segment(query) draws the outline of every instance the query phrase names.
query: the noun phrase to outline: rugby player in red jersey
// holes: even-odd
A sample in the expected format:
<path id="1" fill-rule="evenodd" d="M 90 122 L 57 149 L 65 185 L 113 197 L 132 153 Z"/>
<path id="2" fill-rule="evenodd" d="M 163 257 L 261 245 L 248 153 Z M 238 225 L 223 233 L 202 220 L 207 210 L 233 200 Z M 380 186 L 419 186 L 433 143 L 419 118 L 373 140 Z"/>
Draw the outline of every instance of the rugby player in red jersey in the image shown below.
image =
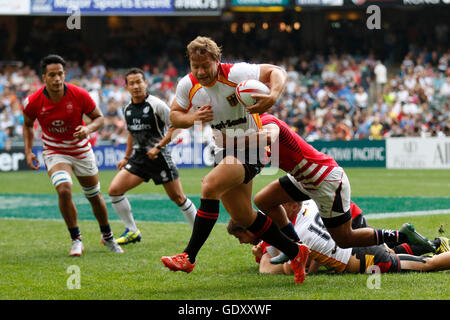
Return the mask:
<path id="1" fill-rule="evenodd" d="M 318 151 L 299 136 L 285 123 L 272 115 L 271 115 L 266 113 L 260 116 L 264 129 L 270 130 L 272 137 L 278 136 L 277 140 L 272 140 L 272 152 L 277 153 L 279 161 L 278 167 L 289 174 L 271 183 L 255 195 L 254 202 L 259 209 L 270 216 L 282 228 L 288 220 L 281 204 L 292 201 L 301 201 L 312 199 L 316 202 L 323 222 L 328 231 L 338 246 L 342 248 L 371 246 L 386 243 L 408 243 L 421 245 L 435 252 L 433 244 L 416 232 L 410 224 L 404 224 L 400 230 L 375 229 L 367 227 L 352 229 L 352 220 L 350 192 L 350 183 L 343 169 L 338 165 L 334 159 L 327 155 Z"/>
<path id="2" fill-rule="evenodd" d="M 62 57 L 52 54 L 43 58 L 41 62 L 42 79 L 46 85 L 24 100 L 24 121 L 23 130 L 26 159 L 28 166 L 35 170 L 39 170 L 40 164 L 36 156 L 32 151 L 34 136 L 33 123 L 37 120 L 42 130 L 43 152 L 43 160 L 53 185 L 58 195 L 59 207 L 72 239 L 71 256 L 79 256 L 85 251 L 77 221 L 77 210 L 72 199 L 72 173 L 76 176 L 100 226 L 102 241 L 112 252 L 123 253 L 121 247 L 116 243 L 108 221 L 107 208 L 104 200 L 101 194 L 96 159 L 88 139 L 90 133 L 95 132 L 104 125 L 104 118 L 102 112 L 89 95 L 87 91 L 69 83 L 64 83 L 65 75 L 64 67 L 66 63 Z M 83 114 L 92 120 L 86 126 L 83 120 Z"/>

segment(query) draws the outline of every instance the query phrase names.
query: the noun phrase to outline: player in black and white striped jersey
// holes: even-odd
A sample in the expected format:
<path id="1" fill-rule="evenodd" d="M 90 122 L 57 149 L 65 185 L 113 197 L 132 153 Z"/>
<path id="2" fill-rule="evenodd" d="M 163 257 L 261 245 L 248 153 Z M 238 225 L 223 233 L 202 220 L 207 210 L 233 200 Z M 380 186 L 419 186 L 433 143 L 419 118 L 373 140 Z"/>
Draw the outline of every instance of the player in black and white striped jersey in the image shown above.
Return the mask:
<path id="1" fill-rule="evenodd" d="M 160 99 L 147 93 L 148 84 L 143 71 L 137 68 L 132 68 L 125 74 L 126 88 L 131 96 L 131 101 L 123 108 L 123 112 L 129 132 L 125 157 L 117 165 L 119 172 L 112 181 L 108 191 L 111 198 L 113 208 L 125 223 L 125 231 L 117 241 L 120 245 L 141 241 L 141 234 L 136 226 L 129 201 L 124 194 L 129 190 L 134 188 L 144 182 L 148 182 L 151 178 L 156 185 L 162 184 L 170 199 L 177 204 L 188 222 L 193 225 L 197 209 L 190 199 L 186 197 L 183 191 L 177 168 L 173 161 L 170 153 L 165 147 L 171 140 L 174 128 L 170 127 L 170 110 L 166 103 Z"/>

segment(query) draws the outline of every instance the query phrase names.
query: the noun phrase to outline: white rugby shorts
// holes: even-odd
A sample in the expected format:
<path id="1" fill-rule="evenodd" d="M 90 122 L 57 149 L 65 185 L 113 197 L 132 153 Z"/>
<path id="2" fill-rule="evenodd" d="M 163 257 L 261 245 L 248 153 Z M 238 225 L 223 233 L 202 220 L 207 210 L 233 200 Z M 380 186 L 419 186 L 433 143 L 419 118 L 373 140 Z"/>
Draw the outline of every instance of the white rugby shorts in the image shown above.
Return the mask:
<path id="1" fill-rule="evenodd" d="M 315 201 L 319 209 L 319 213 L 322 218 L 329 219 L 338 217 L 346 213 L 350 210 L 351 192 L 350 184 L 347 176 L 342 167 L 335 167 L 319 185 L 317 188 L 306 188 L 289 173 L 287 176 L 295 187 Z"/>
<path id="2" fill-rule="evenodd" d="M 92 149 L 86 153 L 86 157 L 82 159 L 79 159 L 69 155 L 61 154 L 56 154 L 46 155 L 44 152 L 43 156 L 44 162 L 48 171 L 50 171 L 52 167 L 59 163 L 66 163 L 72 166 L 73 173 L 77 176 L 95 176 L 98 172 L 98 168 L 95 155 Z"/>

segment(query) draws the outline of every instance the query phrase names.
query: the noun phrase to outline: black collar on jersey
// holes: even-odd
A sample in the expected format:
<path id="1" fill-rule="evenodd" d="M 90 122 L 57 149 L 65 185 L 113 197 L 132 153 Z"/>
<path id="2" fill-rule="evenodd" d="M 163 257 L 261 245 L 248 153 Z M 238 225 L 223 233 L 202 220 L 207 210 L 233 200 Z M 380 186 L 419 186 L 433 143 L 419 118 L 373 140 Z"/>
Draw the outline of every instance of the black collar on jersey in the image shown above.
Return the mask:
<path id="1" fill-rule="evenodd" d="M 138 105 L 145 104 L 147 102 L 147 98 L 148 99 L 150 94 L 148 93 L 146 93 L 146 97 L 145 98 L 142 102 L 138 103 L 134 103 L 132 97 L 131 100 L 131 104 L 134 105 Z"/>
<path id="2" fill-rule="evenodd" d="M 44 95 L 49 99 L 50 99 L 50 97 L 46 87 L 44 87 L 43 92 Z M 68 89 L 66 84 L 64 84 L 64 92 L 63 97 L 66 94 L 67 90 Z"/>

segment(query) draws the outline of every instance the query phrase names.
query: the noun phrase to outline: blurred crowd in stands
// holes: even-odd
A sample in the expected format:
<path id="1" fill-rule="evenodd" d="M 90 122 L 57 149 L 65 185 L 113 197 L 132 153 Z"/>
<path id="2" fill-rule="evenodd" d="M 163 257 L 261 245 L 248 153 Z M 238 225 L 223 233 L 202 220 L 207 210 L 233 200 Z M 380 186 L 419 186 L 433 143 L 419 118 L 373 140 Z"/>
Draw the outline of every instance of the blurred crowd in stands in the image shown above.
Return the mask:
<path id="1" fill-rule="evenodd" d="M 373 55 L 361 56 L 342 54 L 317 55 L 310 58 L 295 55 L 278 62 L 270 61 L 285 68 L 288 75 L 286 90 L 275 106 L 270 111 L 289 124 L 307 141 L 322 140 L 383 139 L 390 137 L 411 137 L 450 136 L 450 50 L 427 51 L 415 48 L 406 55 L 400 65 L 387 64 L 375 59 Z M 69 61 L 66 67 L 66 81 L 85 88 L 102 110 L 106 119 L 106 124 L 93 138 L 94 143 L 126 144 L 127 132 L 121 109 L 130 99 L 124 87 L 124 69 L 110 67 L 99 59 L 80 64 L 76 61 Z M 0 149 L 8 149 L 12 143 L 22 141 L 22 104 L 24 99 L 43 85 L 38 70 L 19 64 L 0 65 Z M 146 72 L 150 93 L 163 99 L 170 105 L 175 93 L 176 82 L 187 72 L 166 59 L 161 59 L 155 63 L 138 65 Z M 189 132 L 178 138 L 180 142 L 189 140 Z M 225 56 L 224 61 L 233 62 L 232 58 Z"/>

